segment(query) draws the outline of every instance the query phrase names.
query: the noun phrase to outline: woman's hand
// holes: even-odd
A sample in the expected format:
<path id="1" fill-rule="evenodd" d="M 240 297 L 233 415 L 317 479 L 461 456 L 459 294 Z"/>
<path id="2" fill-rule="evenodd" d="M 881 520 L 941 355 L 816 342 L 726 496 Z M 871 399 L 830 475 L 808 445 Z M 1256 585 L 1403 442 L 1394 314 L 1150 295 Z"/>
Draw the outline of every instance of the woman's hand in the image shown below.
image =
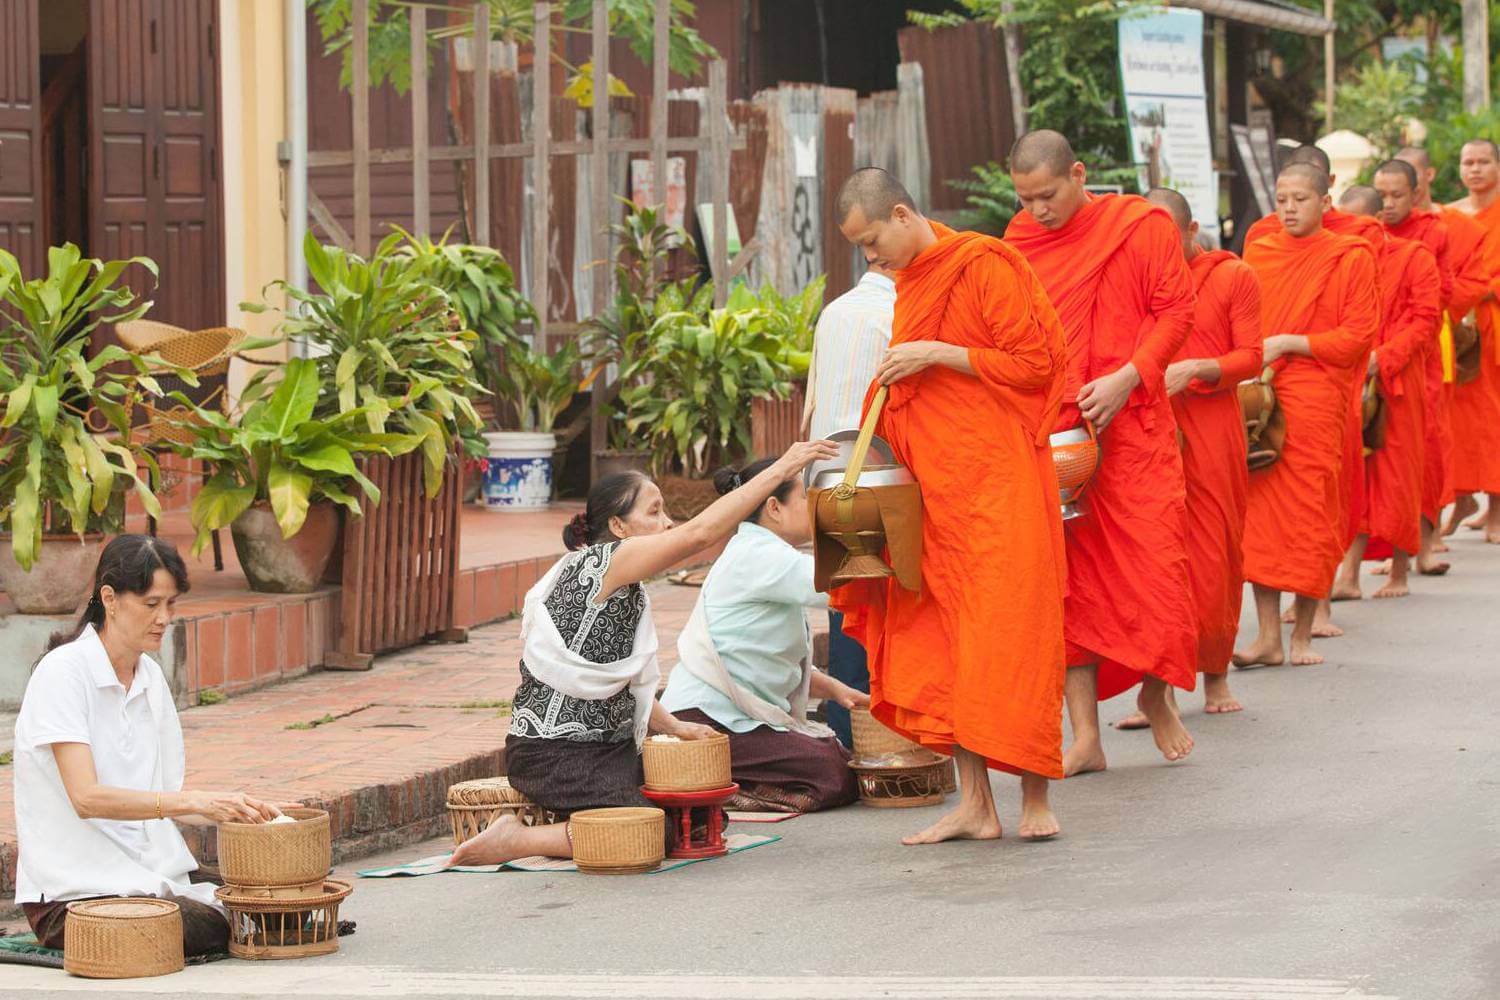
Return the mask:
<path id="1" fill-rule="evenodd" d="M 679 720 L 673 728 L 665 734 L 670 735 L 686 741 L 692 741 L 708 739 L 718 734 L 717 730 L 710 726 L 683 721 Z"/>
<path id="2" fill-rule="evenodd" d="M 838 681 L 839 687 L 832 696 L 835 702 L 847 710 L 852 710 L 856 708 L 869 708 L 871 701 L 870 697 L 867 693 L 861 692 Z"/>
<path id="3" fill-rule="evenodd" d="M 232 822 L 255 823 L 268 822 L 280 816 L 282 812 L 276 806 L 239 792 L 196 791 L 189 793 L 192 812 L 216 823 Z"/>
<path id="4" fill-rule="evenodd" d="M 815 461 L 834 459 L 839 455 L 838 444 L 827 440 L 816 440 L 795 443 L 778 459 L 775 467 L 780 474 L 779 478 L 784 480 L 796 475 Z"/>

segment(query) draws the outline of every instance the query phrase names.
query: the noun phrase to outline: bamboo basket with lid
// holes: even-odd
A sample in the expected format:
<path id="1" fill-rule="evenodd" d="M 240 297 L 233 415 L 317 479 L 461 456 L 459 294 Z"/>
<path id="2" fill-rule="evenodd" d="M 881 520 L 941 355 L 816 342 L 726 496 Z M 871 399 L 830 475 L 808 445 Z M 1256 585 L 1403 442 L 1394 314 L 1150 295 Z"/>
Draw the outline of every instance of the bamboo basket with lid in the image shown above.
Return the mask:
<path id="1" fill-rule="evenodd" d="M 215 895 L 228 911 L 230 928 L 229 951 L 232 957 L 249 960 L 295 959 L 330 954 L 338 950 L 338 906 L 353 892 L 349 883 L 328 879 L 323 881 L 318 895 L 297 899 L 269 899 L 243 895 L 236 886 L 224 886 L 215 891 Z"/>
<path id="2" fill-rule="evenodd" d="M 878 758 L 893 754 L 904 754 L 925 751 L 920 745 L 907 739 L 876 720 L 867 708 L 857 707 L 850 710 L 850 718 L 854 760 L 858 761 Z M 957 791 L 956 767 L 952 759 L 947 758 L 943 774 L 943 791 L 950 794 Z"/>
<path id="3" fill-rule="evenodd" d="M 696 740 L 665 740 L 657 737 L 647 738 L 642 747 L 645 787 L 651 791 L 666 792 L 708 791 L 726 787 L 732 783 L 731 758 L 728 736 L 721 732 L 706 739 Z"/>
<path id="4" fill-rule="evenodd" d="M 294 823 L 221 823 L 218 828 L 218 851 L 222 878 L 228 886 L 263 888 L 313 887 L 313 895 L 321 893 L 323 880 L 331 868 L 331 837 L 329 816 L 323 809 L 288 808 L 284 812 Z"/>
<path id="5" fill-rule="evenodd" d="M 583 810 L 572 814 L 569 820 L 569 834 L 573 847 L 575 863 L 579 871 L 594 874 L 632 874 L 648 872 L 658 868 L 665 856 L 665 815 L 663 809 L 647 807 L 620 807 Z"/>
<path id="6" fill-rule="evenodd" d="M 484 830 L 502 815 L 512 814 L 527 826 L 554 822 L 553 814 L 542 809 L 512 787 L 505 776 L 462 781 L 449 787 L 446 799 L 446 807 L 451 821 L 455 845 L 461 844 Z"/>
<path id="7" fill-rule="evenodd" d="M 876 757 L 855 759 L 848 764 L 855 772 L 860 799 L 864 805 L 880 808 L 905 808 L 939 804 L 946 798 L 945 781 L 952 769 L 952 760 L 920 747 L 913 752 L 884 754 Z"/>
<path id="8" fill-rule="evenodd" d="M 182 917 L 178 905 L 168 900 L 141 897 L 86 900 L 68 903 L 64 931 L 64 969 L 71 974 L 85 978 L 114 979 L 154 977 L 181 971 L 185 966 Z"/>

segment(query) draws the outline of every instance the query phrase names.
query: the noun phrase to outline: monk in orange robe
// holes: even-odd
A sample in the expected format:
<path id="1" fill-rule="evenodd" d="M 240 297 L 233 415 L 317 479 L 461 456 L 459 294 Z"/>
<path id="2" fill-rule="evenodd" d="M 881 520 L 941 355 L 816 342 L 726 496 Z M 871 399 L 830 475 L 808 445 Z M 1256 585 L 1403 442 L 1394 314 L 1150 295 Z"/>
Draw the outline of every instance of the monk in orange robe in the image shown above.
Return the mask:
<path id="1" fill-rule="evenodd" d="M 831 604 L 845 614 L 844 631 L 866 647 L 871 677 L 871 711 L 881 722 L 917 743 L 956 757 L 961 785 L 959 808 L 905 843 L 997 838 L 1002 834 L 986 768 L 1020 774 L 1022 790 L 1021 839 L 1044 840 L 1059 832 L 1048 802 L 1048 778 L 1062 778 L 1061 719 L 1064 678 L 1063 603 L 1066 575 L 1058 486 L 1048 440 L 1062 401 L 1065 352 L 1062 328 L 1037 279 L 1021 255 L 995 238 L 955 231 L 921 216 L 906 190 L 887 172 L 867 167 L 846 180 L 837 205 L 841 231 L 872 263 L 896 271 L 897 296 L 891 345 L 875 379 L 890 388 L 878 431 L 922 486 L 924 513 L 921 594 L 906 591 L 894 581 L 857 581 L 834 590 Z"/>
<path id="2" fill-rule="evenodd" d="M 1229 251 L 1201 249 L 1196 240 L 1199 228 L 1183 195 L 1170 189 L 1155 188 L 1145 198 L 1169 211 L 1180 230 L 1196 294 L 1193 331 L 1166 372 L 1165 382 L 1181 436 L 1187 503 L 1189 573 L 1198 625 L 1197 669 L 1203 674 L 1205 713 L 1216 714 L 1242 711 L 1242 706 L 1229 690 L 1227 676 L 1239 623 L 1243 590 L 1242 541 L 1248 482 L 1244 421 L 1235 390 L 1240 381 L 1260 374 L 1262 362 L 1259 280 L 1249 266 Z M 1114 724 L 1117 729 L 1145 728 L 1150 722 L 1139 711 Z"/>
<path id="3" fill-rule="evenodd" d="M 1451 415 L 1455 446 L 1453 476 L 1457 507 L 1453 521 L 1478 508 L 1471 494 L 1482 492 L 1489 498 L 1484 520 L 1475 525 L 1484 529 L 1486 542 L 1500 545 L 1500 304 L 1496 304 L 1500 289 L 1500 156 L 1493 141 L 1478 138 L 1467 143 L 1461 150 L 1460 177 L 1469 195 L 1448 207 L 1473 219 L 1486 230 L 1480 256 L 1489 273 L 1489 290 L 1475 308 L 1481 342 L 1480 375 L 1472 382 L 1455 387 Z"/>
<path id="4" fill-rule="evenodd" d="M 1346 545 L 1341 478 L 1348 415 L 1356 385 L 1377 332 L 1379 313 L 1375 258 L 1366 240 L 1330 232 L 1321 225 L 1329 206 L 1327 174 L 1308 164 L 1293 164 L 1277 176 L 1276 199 L 1282 230 L 1249 243 L 1245 258 L 1260 278 L 1264 302 L 1265 361 L 1275 369 L 1274 385 L 1288 428 L 1280 460 L 1251 474 L 1245 533 L 1245 575 L 1253 584 L 1260 633 L 1252 644 L 1233 655 L 1240 666 L 1275 666 L 1288 661 L 1279 618 L 1281 593 L 1291 591 L 1295 596 L 1290 662 L 1297 665 L 1322 662 L 1311 649 L 1311 628 L 1318 600 L 1328 594 Z"/>
<path id="5" fill-rule="evenodd" d="M 1021 137 L 1011 152 L 1010 172 L 1023 210 L 1009 224 L 1005 240 L 1026 255 L 1063 323 L 1068 345 L 1066 402 L 1057 428 L 1067 429 L 1089 420 L 1099 432 L 1102 460 L 1083 499 L 1084 515 L 1067 522 L 1068 592 L 1065 615 L 1068 661 L 1067 706 L 1074 739 L 1064 758 L 1064 771 L 1073 774 L 1106 768 L 1096 704 L 1141 683 L 1137 706 L 1148 717 L 1157 746 L 1169 761 L 1184 758 L 1194 745 L 1167 693 L 1170 685 L 1191 691 L 1196 681 L 1198 631 L 1188 576 L 1185 482 L 1170 401 L 1165 391 L 1165 371 L 1186 340 L 1193 322 L 1193 287 L 1176 226 L 1167 212 L 1136 196 L 1092 196 L 1085 188 L 1086 172 L 1062 134 L 1044 129 Z"/>
<path id="6" fill-rule="evenodd" d="M 1382 302 L 1380 330 L 1365 375 L 1374 381 L 1385 411 L 1384 441 L 1365 460 L 1365 501 L 1358 521 L 1357 536 L 1347 551 L 1334 591 L 1359 593 L 1359 569 L 1370 539 L 1379 538 L 1394 548 L 1390 578 L 1374 595 L 1377 599 L 1407 596 L 1409 560 L 1420 548 L 1422 487 L 1424 463 L 1425 356 L 1436 344 L 1441 312 L 1441 281 L 1436 257 L 1426 243 L 1385 233 L 1377 256 Z M 1354 186 L 1345 191 L 1340 203 L 1345 211 L 1372 217 L 1390 214 L 1392 202 L 1409 204 L 1415 193 L 1416 173 L 1409 164 L 1393 160 L 1376 171 L 1377 188 Z"/>

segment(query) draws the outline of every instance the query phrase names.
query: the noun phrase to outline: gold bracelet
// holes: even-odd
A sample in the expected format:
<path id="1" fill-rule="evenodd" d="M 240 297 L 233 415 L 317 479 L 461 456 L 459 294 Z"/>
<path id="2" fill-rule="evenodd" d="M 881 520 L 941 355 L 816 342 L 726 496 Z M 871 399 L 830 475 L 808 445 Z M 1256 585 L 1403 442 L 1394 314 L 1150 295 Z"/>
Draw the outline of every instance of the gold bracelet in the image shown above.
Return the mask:
<path id="1" fill-rule="evenodd" d="M 161 794 L 159 790 L 156 794 L 156 799 L 157 819 L 160 820 L 164 818 L 163 814 Z"/>

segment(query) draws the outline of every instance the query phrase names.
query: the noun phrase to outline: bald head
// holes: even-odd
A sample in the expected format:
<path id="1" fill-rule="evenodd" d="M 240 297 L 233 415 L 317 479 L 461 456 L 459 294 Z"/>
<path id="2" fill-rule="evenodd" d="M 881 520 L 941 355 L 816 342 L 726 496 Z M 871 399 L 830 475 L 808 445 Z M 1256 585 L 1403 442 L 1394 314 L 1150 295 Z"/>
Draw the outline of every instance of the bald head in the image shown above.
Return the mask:
<path id="1" fill-rule="evenodd" d="M 1419 171 L 1432 168 L 1433 164 L 1429 153 L 1425 148 L 1417 146 L 1405 146 L 1396 154 L 1395 159 L 1408 163 Z"/>
<path id="2" fill-rule="evenodd" d="M 1368 216 L 1378 216 L 1383 206 L 1381 195 L 1372 187 L 1356 184 L 1345 191 L 1339 201 L 1339 208 L 1347 213 Z"/>
<path id="3" fill-rule="evenodd" d="M 1148 201 L 1167 210 L 1177 227 L 1183 243 L 1184 254 L 1189 258 L 1196 254 L 1195 243 L 1200 228 L 1192 217 L 1191 207 L 1183 195 L 1172 189 L 1161 187 L 1149 189 L 1145 196 Z"/>
<path id="4" fill-rule="evenodd" d="M 1283 168 L 1294 165 L 1306 165 L 1314 167 L 1326 175 L 1331 175 L 1331 161 L 1328 155 L 1316 145 L 1309 143 L 1304 143 L 1289 152 L 1282 160 Z"/>
<path id="5" fill-rule="evenodd" d="M 1388 175 L 1401 178 L 1415 191 L 1419 180 L 1417 172 L 1413 165 L 1401 159 L 1391 159 L 1382 163 L 1376 168 L 1375 175 L 1378 179 L 1382 175 Z"/>
<path id="6" fill-rule="evenodd" d="M 1058 177 L 1067 175 L 1077 159 L 1067 138 L 1059 132 L 1047 128 L 1026 133 L 1014 143 L 1010 152 L 1009 162 L 1011 174 L 1030 174 L 1044 170 Z"/>
<path id="7" fill-rule="evenodd" d="M 1468 141 L 1464 144 L 1463 151 L 1467 152 L 1471 147 L 1486 150 L 1491 158 L 1496 160 L 1500 160 L 1500 148 L 1494 141 L 1487 138 L 1475 138 Z"/>
<path id="8" fill-rule="evenodd" d="M 1283 168 L 1277 178 L 1275 193 L 1277 214 L 1287 234 L 1298 239 L 1314 235 L 1322 226 L 1323 215 L 1329 206 L 1327 173 L 1310 164 L 1294 164 Z"/>
<path id="9" fill-rule="evenodd" d="M 842 185 L 836 203 L 837 218 L 840 223 L 846 222 L 854 208 L 859 208 L 867 221 L 877 222 L 888 221 L 897 205 L 904 205 L 914 213 L 917 207 L 908 191 L 892 174 L 878 167 L 867 167 L 855 171 Z"/>
<path id="10" fill-rule="evenodd" d="M 1330 185 L 1327 171 L 1310 164 L 1304 162 L 1288 164 L 1278 175 L 1278 186 L 1283 178 L 1296 182 L 1309 183 L 1319 196 L 1326 196 L 1329 192 Z"/>

